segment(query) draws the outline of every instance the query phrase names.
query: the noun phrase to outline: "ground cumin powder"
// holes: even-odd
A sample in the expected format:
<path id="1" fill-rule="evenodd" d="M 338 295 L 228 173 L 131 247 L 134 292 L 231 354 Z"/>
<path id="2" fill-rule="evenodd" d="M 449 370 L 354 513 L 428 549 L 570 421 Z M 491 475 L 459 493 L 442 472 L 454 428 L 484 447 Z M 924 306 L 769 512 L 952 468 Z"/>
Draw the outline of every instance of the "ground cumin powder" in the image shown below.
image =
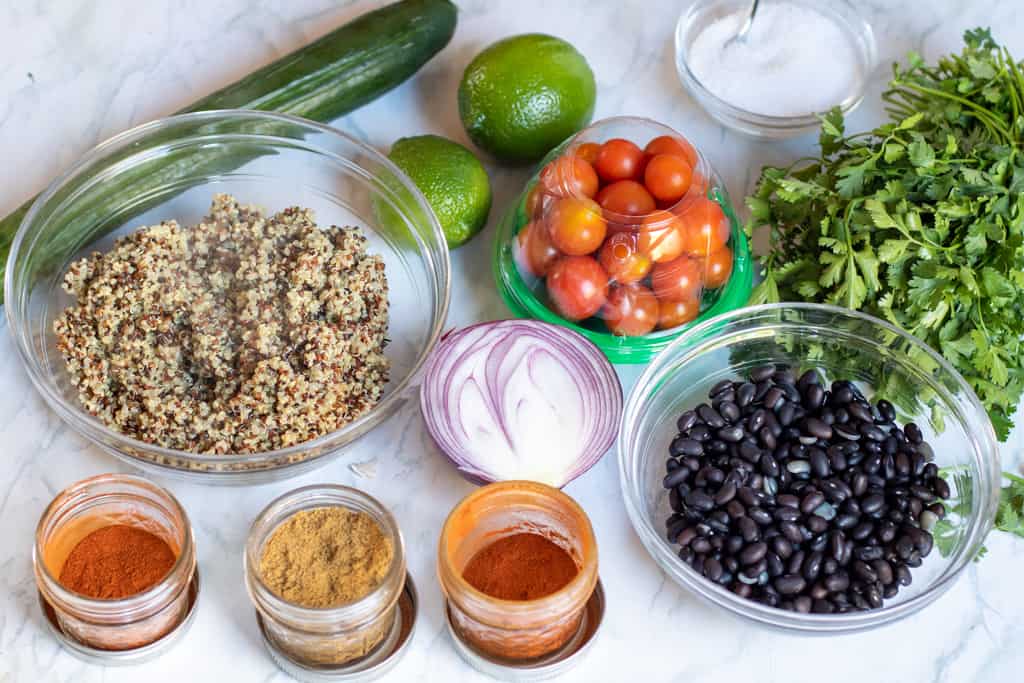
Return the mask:
<path id="1" fill-rule="evenodd" d="M 386 576 L 394 556 L 394 546 L 379 524 L 368 514 L 338 506 L 302 510 L 288 518 L 272 533 L 263 550 L 259 570 L 263 582 L 275 594 L 287 601 L 308 608 L 337 607 L 363 598 L 380 585 Z"/>

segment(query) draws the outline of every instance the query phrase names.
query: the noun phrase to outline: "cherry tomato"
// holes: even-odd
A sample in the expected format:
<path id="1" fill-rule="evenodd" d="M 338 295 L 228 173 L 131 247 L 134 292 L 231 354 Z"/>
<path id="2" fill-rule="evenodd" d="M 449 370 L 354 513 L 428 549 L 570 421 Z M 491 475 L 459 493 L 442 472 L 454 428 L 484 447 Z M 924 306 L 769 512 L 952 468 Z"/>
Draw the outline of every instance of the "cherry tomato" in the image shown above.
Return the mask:
<path id="1" fill-rule="evenodd" d="M 594 165 L 599 176 L 607 182 L 613 182 L 619 180 L 632 179 L 636 177 L 644 156 L 643 151 L 633 143 L 627 140 L 619 138 L 615 138 L 605 142 L 601 145 Z"/>
<path id="2" fill-rule="evenodd" d="M 582 196 L 592 198 L 597 192 L 599 184 L 598 177 L 590 163 L 577 156 L 562 156 L 552 161 L 542 169 L 540 176 L 540 182 L 548 194 L 561 197 L 576 196 Z"/>
<path id="3" fill-rule="evenodd" d="M 606 302 L 609 282 L 607 275 L 595 259 L 588 256 L 566 256 L 557 260 L 551 268 L 546 280 L 547 290 L 555 311 L 570 321 L 578 321 L 596 314 Z"/>
<path id="4" fill-rule="evenodd" d="M 543 207 L 544 192 L 542 184 L 538 182 L 528 192 L 525 200 L 524 209 L 528 217 L 532 219 L 539 217 Z"/>
<path id="5" fill-rule="evenodd" d="M 644 215 L 655 210 L 655 200 L 643 185 L 633 180 L 622 180 L 606 185 L 597 193 L 596 200 L 609 213 L 633 216 Z"/>
<path id="6" fill-rule="evenodd" d="M 699 298 L 677 300 L 659 299 L 659 306 L 658 329 L 664 329 L 673 328 L 695 319 L 699 313 L 700 303 Z"/>
<path id="7" fill-rule="evenodd" d="M 648 215 L 643 221 L 638 234 L 638 247 L 641 252 L 648 254 L 653 261 L 660 263 L 673 260 L 683 253 L 684 246 L 682 230 L 682 224 L 677 216 L 667 211 L 658 211 Z"/>
<path id="8" fill-rule="evenodd" d="M 698 156 L 696 151 L 690 143 L 683 138 L 665 135 L 652 139 L 645 148 L 644 152 L 651 157 L 662 154 L 674 154 L 683 157 L 693 169 L 696 167 L 698 162 Z"/>
<path id="9" fill-rule="evenodd" d="M 724 246 L 719 249 L 711 253 L 706 259 L 704 277 L 706 286 L 710 288 L 717 288 L 722 286 L 728 281 L 733 265 L 733 255 L 731 249 Z"/>
<path id="10" fill-rule="evenodd" d="M 544 277 L 560 254 L 551 243 L 548 234 L 543 225 L 537 222 L 530 222 L 518 233 L 514 246 L 514 254 L 516 262 L 520 269 L 536 277 Z"/>
<path id="11" fill-rule="evenodd" d="M 610 291 L 607 302 L 602 310 L 602 317 L 609 330 L 614 334 L 620 336 L 642 336 L 652 331 L 657 323 L 659 316 L 659 302 L 653 293 L 647 288 L 641 285 L 630 285 L 628 286 L 614 286 Z"/>
<path id="12" fill-rule="evenodd" d="M 569 255 L 587 255 L 597 250 L 604 240 L 607 230 L 607 226 L 600 207 L 594 200 L 572 197 L 565 197 L 555 200 L 545 219 L 552 244 L 560 251 Z"/>
<path id="13" fill-rule="evenodd" d="M 659 299 L 666 300 L 683 301 L 700 297 L 702 285 L 702 264 L 700 260 L 687 255 L 683 255 L 676 259 L 665 263 L 656 263 L 652 270 L 651 277 L 653 291 Z"/>
<path id="14" fill-rule="evenodd" d="M 600 264 L 612 279 L 621 284 L 629 284 L 637 282 L 644 278 L 649 272 L 652 266 L 652 262 L 649 256 L 638 249 L 638 235 L 628 232 L 616 232 L 606 239 L 599 252 L 598 259 Z"/>
<path id="15" fill-rule="evenodd" d="M 683 225 L 684 248 L 687 253 L 699 256 L 704 256 L 722 248 L 728 240 L 730 231 L 729 223 L 719 204 L 711 200 L 701 198 L 695 200 L 686 207 L 680 215 L 680 219 Z"/>
<path id="16" fill-rule="evenodd" d="M 680 156 L 672 154 L 659 154 L 650 158 L 644 173 L 644 182 L 648 190 L 654 198 L 662 202 L 675 202 L 682 198 L 690 187 L 692 176 L 692 169 L 685 159 Z"/>
<path id="17" fill-rule="evenodd" d="M 575 152 L 576 156 L 586 161 L 592 165 L 596 163 L 597 158 L 600 145 L 593 142 L 588 142 L 580 145 Z"/>

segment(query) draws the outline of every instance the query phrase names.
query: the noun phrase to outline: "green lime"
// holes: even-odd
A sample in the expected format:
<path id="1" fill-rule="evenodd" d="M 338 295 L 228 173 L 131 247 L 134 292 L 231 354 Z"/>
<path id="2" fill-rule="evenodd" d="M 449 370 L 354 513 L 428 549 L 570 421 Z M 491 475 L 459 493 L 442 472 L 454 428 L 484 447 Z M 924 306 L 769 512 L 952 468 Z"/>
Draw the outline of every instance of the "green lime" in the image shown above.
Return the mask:
<path id="1" fill-rule="evenodd" d="M 510 162 L 531 162 L 540 159 L 544 154 L 590 122 L 594 109 L 596 87 L 593 73 L 583 56 L 570 44 L 556 37 L 540 34 L 525 34 L 500 40 L 476 56 L 466 69 L 458 91 L 459 112 L 464 126 L 474 143 L 499 159 Z"/>
<path id="2" fill-rule="evenodd" d="M 482 230 L 486 223 L 492 200 L 492 194 L 487 174 L 478 159 L 462 145 L 437 135 L 424 135 L 404 138 L 395 142 L 388 157 L 408 175 L 424 195 L 442 225 L 449 248 L 459 247 Z"/>

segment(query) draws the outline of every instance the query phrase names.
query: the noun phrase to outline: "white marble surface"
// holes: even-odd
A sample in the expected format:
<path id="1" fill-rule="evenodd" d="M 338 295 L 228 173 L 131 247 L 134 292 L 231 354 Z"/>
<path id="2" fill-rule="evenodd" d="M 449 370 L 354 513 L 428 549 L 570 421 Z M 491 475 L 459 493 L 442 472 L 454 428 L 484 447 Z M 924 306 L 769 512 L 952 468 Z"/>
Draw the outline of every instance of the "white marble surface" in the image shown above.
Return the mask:
<path id="1" fill-rule="evenodd" d="M 55 492 L 86 475 L 128 469 L 75 436 L 42 403 L 19 366 L 10 336 L 0 330 L 0 590 L 0 683 L 42 681 L 286 680 L 263 651 L 241 580 L 241 549 L 250 520 L 270 499 L 297 485 L 328 480 L 363 487 L 394 509 L 407 539 L 410 568 L 421 590 L 421 616 L 411 650 L 388 680 L 474 681 L 481 678 L 458 659 L 445 634 L 439 591 L 433 568 L 438 530 L 450 507 L 471 489 L 431 447 L 416 408 L 408 408 L 355 446 L 344 459 L 289 482 L 245 489 L 217 489 L 167 482 L 188 508 L 196 528 L 204 583 L 201 612 L 183 644 L 160 660 L 135 669 L 113 670 L 82 664 L 44 632 L 35 598 L 30 556 L 34 526 Z M 299 0 L 6 0 L 0 11 L 0 214 L 14 208 L 90 147 L 112 134 L 175 110 L 381 2 L 377 1 Z M 1019 581 L 1024 542 L 993 535 L 987 559 L 970 569 L 945 597 L 912 619 L 878 632 L 825 640 L 788 637 L 749 626 L 704 605 L 665 579 L 636 538 L 622 507 L 614 453 L 568 488 L 592 516 L 601 549 L 601 572 L 610 603 L 599 645 L 567 681 L 824 681 L 878 681 L 997 682 L 1019 680 L 1024 663 L 1024 594 Z M 813 138 L 768 145 L 740 139 L 710 121 L 681 90 L 672 65 L 671 31 L 685 0 L 463 0 L 455 40 L 412 81 L 336 124 L 382 149 L 401 136 L 430 131 L 466 141 L 456 113 L 455 88 L 463 68 L 477 51 L 500 36 L 540 30 L 568 38 L 588 57 L 599 82 L 597 117 L 626 113 L 652 116 L 684 131 L 707 152 L 737 198 L 749 189 L 762 163 L 785 163 L 813 149 Z M 1024 10 L 1016 0 L 938 1 L 860 0 L 878 36 L 881 62 L 866 104 L 854 115 L 857 130 L 880 118 L 877 98 L 891 60 L 914 48 L 932 56 L 958 47 L 962 29 L 980 24 L 993 26 L 998 37 L 1024 56 Z M 490 229 L 453 257 L 453 326 L 508 315 L 490 284 Z M 495 189 L 495 217 L 519 189 L 528 171 L 489 166 Z M 358 478 L 347 464 L 376 459 L 376 477 Z M 1019 467 L 1020 435 L 1004 448 L 1005 465 Z M 628 387 L 638 370 L 624 367 L 621 374 Z"/>

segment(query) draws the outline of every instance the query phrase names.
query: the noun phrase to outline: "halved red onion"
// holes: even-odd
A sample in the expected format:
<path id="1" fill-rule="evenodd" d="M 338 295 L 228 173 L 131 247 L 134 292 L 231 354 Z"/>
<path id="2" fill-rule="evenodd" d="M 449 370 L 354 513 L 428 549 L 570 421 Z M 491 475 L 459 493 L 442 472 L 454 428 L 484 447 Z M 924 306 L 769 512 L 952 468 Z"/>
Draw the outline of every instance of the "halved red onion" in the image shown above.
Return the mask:
<path id="1" fill-rule="evenodd" d="M 507 320 L 482 323 L 448 333 L 440 342 L 427 362 L 421 387 L 421 407 L 427 428 L 437 445 L 467 479 L 479 483 L 513 479 L 526 479 L 561 487 L 593 466 L 612 445 L 618 429 L 623 403 L 621 384 L 611 364 L 600 350 L 582 335 L 564 327 L 533 320 Z"/>

